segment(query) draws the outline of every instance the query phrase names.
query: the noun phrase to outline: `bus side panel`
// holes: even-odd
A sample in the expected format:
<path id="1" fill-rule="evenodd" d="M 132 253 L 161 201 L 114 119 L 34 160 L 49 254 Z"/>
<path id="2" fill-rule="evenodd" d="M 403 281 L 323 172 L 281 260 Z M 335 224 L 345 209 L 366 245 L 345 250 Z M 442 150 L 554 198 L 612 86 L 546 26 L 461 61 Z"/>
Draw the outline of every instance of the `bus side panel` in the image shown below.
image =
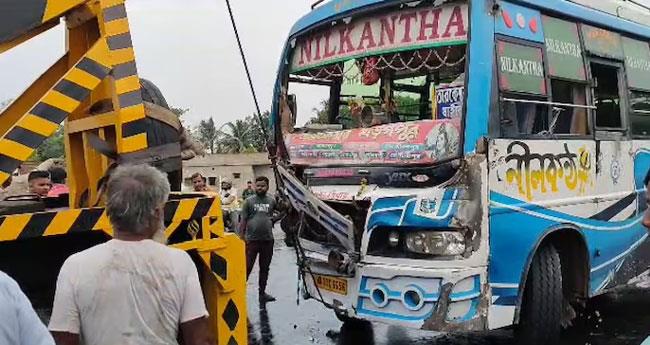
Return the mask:
<path id="1" fill-rule="evenodd" d="M 631 149 L 630 143 L 617 143 L 627 152 L 637 151 L 634 159 L 621 164 L 619 172 L 612 174 L 612 160 L 596 159 L 596 143 L 589 140 L 554 141 L 538 140 L 523 141 L 500 139 L 491 142 L 489 151 L 491 164 L 490 179 L 490 243 L 491 249 L 489 278 L 493 294 L 493 303 L 498 306 L 518 306 L 527 267 L 541 239 L 551 232 L 569 228 L 578 229 L 586 242 L 591 265 L 589 295 L 595 295 L 623 280 L 615 278 L 625 264 L 632 266 L 639 264 L 629 254 L 634 253 L 644 242 L 647 236 L 640 222 L 642 214 L 639 201 L 635 201 L 632 206 L 624 206 L 634 191 L 632 183 L 642 192 L 641 171 L 646 171 L 650 165 L 650 153 L 640 144 L 635 144 L 637 149 Z M 615 152 L 603 145 L 599 150 L 607 149 L 610 156 Z M 616 155 L 620 161 L 625 160 L 625 155 Z M 612 176 L 618 177 L 616 185 Z"/>
<path id="2" fill-rule="evenodd" d="M 603 231 L 586 230 L 588 245 L 591 251 L 591 261 L 590 294 L 595 295 L 604 292 L 607 288 L 619 285 L 636 276 L 636 260 L 630 255 L 645 242 L 646 232 L 640 222 L 641 218 L 638 217 L 637 189 L 644 190 L 642 180 L 635 181 L 635 170 L 644 175 L 648 168 L 646 164 L 636 164 L 636 158 L 643 159 L 643 153 L 637 154 L 633 141 L 623 140 L 598 140 L 597 175 L 596 179 L 597 211 L 590 219 L 608 222 L 613 226 Z"/>
<path id="3" fill-rule="evenodd" d="M 630 194 L 634 199 L 631 206 L 632 210 L 630 217 L 640 221 L 647 207 L 645 198 L 646 190 L 644 184 L 644 180 L 646 175 L 650 169 L 650 140 L 636 140 L 632 142 L 630 153 L 632 160 L 631 165 L 622 165 L 622 170 L 630 171 L 632 175 L 630 179 L 633 183 Z M 650 282 L 650 240 L 646 240 L 638 242 L 636 248 L 631 248 L 629 256 L 621 263 L 617 263 L 622 266 L 607 287 L 618 286 L 616 285 L 627 284 L 640 287 L 647 287 Z M 643 238 L 645 230 L 641 224 L 637 224 L 638 231 Z M 624 168 L 634 166 L 633 170 L 626 169 Z"/>
<path id="4" fill-rule="evenodd" d="M 593 202 L 595 177 L 594 142 L 590 140 L 570 141 L 520 140 L 498 139 L 490 141 L 488 150 L 490 166 L 489 178 L 490 222 L 490 253 L 489 280 L 492 291 L 493 306 L 491 312 L 506 313 L 510 324 L 514 321 L 515 312 L 518 305 L 523 279 L 532 255 L 544 236 L 564 224 L 583 222 L 596 212 L 596 207 Z M 503 319 L 499 326 L 507 325 Z"/>

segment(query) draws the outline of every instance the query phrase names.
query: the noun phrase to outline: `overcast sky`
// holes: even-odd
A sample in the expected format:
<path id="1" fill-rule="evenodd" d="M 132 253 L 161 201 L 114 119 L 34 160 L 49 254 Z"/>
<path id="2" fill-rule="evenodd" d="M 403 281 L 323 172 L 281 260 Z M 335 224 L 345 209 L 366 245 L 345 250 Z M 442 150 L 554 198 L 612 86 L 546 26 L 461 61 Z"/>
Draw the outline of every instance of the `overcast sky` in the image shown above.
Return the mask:
<path id="1" fill-rule="evenodd" d="M 127 6 L 140 76 L 149 79 L 158 85 L 170 105 L 191 109 L 185 118 L 190 124 L 195 125 L 202 119 L 213 117 L 218 125 L 254 113 L 254 107 L 226 9 L 225 0 L 127 0 Z M 262 111 L 270 109 L 273 86 L 282 47 L 289 31 L 294 22 L 309 11 L 311 0 L 231 0 L 253 78 Z M 0 101 L 15 97 L 23 90 L 64 52 L 63 27 L 58 27 L 0 56 Z M 320 91 L 298 92 L 299 124 L 309 118 L 311 109 L 328 94 L 325 89 Z M 650 0 L 636 0 L 648 4 Z"/>
<path id="2" fill-rule="evenodd" d="M 254 113 L 254 107 L 224 0 L 127 0 L 127 7 L 138 68 L 140 76 L 151 80 L 160 88 L 170 105 L 191 109 L 185 118 L 194 125 L 204 118 L 212 117 L 220 124 Z M 273 85 L 281 51 L 291 26 L 310 9 L 310 0 L 279 0 L 269 1 L 231 0 L 231 5 L 235 14 L 241 39 L 244 45 L 262 111 L 270 109 Z M 61 27 L 52 30 L 0 56 L 0 101 L 15 97 L 64 53 L 64 33 Z"/>

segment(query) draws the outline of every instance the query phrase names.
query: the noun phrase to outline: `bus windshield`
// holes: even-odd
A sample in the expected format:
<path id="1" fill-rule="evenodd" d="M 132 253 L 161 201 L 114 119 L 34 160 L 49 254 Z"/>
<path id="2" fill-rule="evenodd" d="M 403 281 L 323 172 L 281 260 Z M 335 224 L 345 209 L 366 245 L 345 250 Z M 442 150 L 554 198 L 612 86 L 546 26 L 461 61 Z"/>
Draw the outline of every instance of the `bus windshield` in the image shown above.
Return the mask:
<path id="1" fill-rule="evenodd" d="M 293 164 L 314 165 L 356 164 L 421 164 L 432 163 L 457 156 L 459 151 L 465 77 L 466 47 L 466 6 L 462 4 L 451 4 L 435 7 L 427 5 L 376 16 L 366 15 L 348 20 L 307 36 L 295 38 L 294 49 L 286 77 L 287 87 L 283 95 L 292 111 L 282 113 L 284 140 Z"/>

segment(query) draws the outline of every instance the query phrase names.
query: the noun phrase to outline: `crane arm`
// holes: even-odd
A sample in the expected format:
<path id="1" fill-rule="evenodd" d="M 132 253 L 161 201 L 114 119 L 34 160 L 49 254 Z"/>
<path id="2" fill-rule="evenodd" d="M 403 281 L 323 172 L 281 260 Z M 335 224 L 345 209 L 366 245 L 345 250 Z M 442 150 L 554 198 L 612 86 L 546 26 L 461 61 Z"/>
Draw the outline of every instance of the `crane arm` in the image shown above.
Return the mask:
<path id="1" fill-rule="evenodd" d="M 98 202 L 99 182 L 116 159 L 101 154 L 93 143 L 104 142 L 103 146 L 112 147 L 120 158 L 135 154 L 141 161 L 150 147 L 167 143 L 154 140 L 158 135 L 151 132 L 150 120 L 146 116 L 124 0 L 4 0 L 0 9 L 0 53 L 9 49 L 58 24 L 61 18 L 66 18 L 66 53 L 0 114 L 0 184 L 7 180 L 18 167 L 34 153 L 35 149 L 65 121 L 65 143 L 71 206 Z M 98 109 L 97 104 L 109 104 Z"/>

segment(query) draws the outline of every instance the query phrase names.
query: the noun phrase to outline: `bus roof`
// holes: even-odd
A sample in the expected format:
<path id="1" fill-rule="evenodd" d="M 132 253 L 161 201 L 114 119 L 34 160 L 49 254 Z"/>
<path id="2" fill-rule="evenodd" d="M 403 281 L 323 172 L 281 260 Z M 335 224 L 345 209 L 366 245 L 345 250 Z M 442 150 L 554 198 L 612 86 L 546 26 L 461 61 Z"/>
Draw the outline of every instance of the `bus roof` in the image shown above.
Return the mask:
<path id="1" fill-rule="evenodd" d="M 564 16 L 578 18 L 582 21 L 599 26 L 625 32 L 642 37 L 650 38 L 650 9 L 634 2 L 621 0 L 514 0 L 510 2 L 526 5 Z M 350 14 L 358 10 L 381 6 L 392 3 L 409 2 L 402 0 L 332 0 L 316 8 L 298 20 L 292 28 L 290 34 L 292 36 L 326 21 Z"/>

